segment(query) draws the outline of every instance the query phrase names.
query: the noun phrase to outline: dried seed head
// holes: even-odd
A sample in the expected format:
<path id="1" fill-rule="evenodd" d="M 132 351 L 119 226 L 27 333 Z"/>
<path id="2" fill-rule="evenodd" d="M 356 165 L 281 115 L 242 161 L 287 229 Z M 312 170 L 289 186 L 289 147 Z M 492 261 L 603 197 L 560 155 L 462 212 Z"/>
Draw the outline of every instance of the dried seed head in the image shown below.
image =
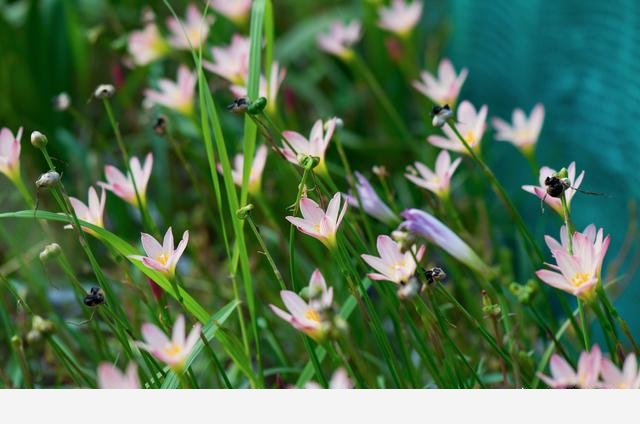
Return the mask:
<path id="1" fill-rule="evenodd" d="M 112 97 L 115 92 L 115 88 L 113 85 L 109 84 L 102 84 L 98 86 L 94 92 L 94 97 L 95 97 L 99 99 L 108 98 Z"/>
<path id="2" fill-rule="evenodd" d="M 49 188 L 58 183 L 60 179 L 60 174 L 57 172 L 52 170 L 43 174 L 37 179 L 35 183 L 38 188 Z"/>
<path id="3" fill-rule="evenodd" d="M 35 147 L 39 149 L 46 147 L 48 140 L 46 136 L 40 132 L 38 131 L 33 131 L 31 134 L 30 138 L 31 144 Z"/>

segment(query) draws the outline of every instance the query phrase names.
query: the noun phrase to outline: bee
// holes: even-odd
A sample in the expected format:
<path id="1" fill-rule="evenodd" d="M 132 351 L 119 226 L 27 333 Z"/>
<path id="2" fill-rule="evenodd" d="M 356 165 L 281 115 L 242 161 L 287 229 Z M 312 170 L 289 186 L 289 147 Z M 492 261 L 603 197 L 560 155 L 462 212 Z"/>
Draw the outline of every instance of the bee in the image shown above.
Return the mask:
<path id="1" fill-rule="evenodd" d="M 237 114 L 244 113 L 247 109 L 249 107 L 249 103 L 248 98 L 244 97 L 239 97 L 234 100 L 233 103 L 229 104 L 226 108 L 230 111 Z"/>
<path id="2" fill-rule="evenodd" d="M 89 293 L 87 293 L 83 300 L 83 301 L 86 306 L 93 307 L 99 306 L 105 302 L 105 297 L 103 292 L 101 288 L 97 287 L 92 287 Z"/>
<path id="3" fill-rule="evenodd" d="M 446 278 L 446 274 L 440 267 L 434 267 L 429 269 L 423 269 L 423 274 L 426 280 L 428 285 L 431 285 L 435 283 L 443 280 Z"/>
<path id="4" fill-rule="evenodd" d="M 153 126 L 153 129 L 155 133 L 159 136 L 164 136 L 166 133 L 167 128 L 167 124 L 168 118 L 164 115 L 160 115 L 156 120 Z"/>
<path id="5" fill-rule="evenodd" d="M 544 202 L 547 195 L 555 198 L 559 198 L 570 188 L 585 194 L 592 195 L 603 195 L 603 193 L 593 192 L 582 190 L 571 185 L 572 184 L 569 178 L 559 178 L 556 174 L 546 177 L 544 183 L 546 187 L 546 192 L 541 201 L 541 209 L 544 214 Z"/>

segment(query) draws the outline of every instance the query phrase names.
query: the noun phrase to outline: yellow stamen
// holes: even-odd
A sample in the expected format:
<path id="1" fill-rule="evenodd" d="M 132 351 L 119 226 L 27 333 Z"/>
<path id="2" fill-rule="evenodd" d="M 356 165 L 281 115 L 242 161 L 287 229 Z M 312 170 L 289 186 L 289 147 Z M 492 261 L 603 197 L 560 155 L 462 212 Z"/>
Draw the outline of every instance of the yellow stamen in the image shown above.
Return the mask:
<path id="1" fill-rule="evenodd" d="M 164 253 L 163 253 L 157 257 L 157 261 L 163 265 L 166 265 L 169 259 L 169 256 Z"/>
<path id="2" fill-rule="evenodd" d="M 163 349 L 163 352 L 168 356 L 176 356 L 180 354 L 182 350 L 181 346 L 175 343 L 173 343 L 167 347 Z"/>
<path id="3" fill-rule="evenodd" d="M 312 321 L 319 322 L 321 321 L 321 318 L 318 312 L 314 309 L 311 309 L 311 308 L 307 310 L 304 315 L 305 318 Z"/>
<path id="4" fill-rule="evenodd" d="M 589 281 L 591 276 L 589 273 L 577 273 L 571 280 L 571 284 L 576 287 L 579 287 Z"/>

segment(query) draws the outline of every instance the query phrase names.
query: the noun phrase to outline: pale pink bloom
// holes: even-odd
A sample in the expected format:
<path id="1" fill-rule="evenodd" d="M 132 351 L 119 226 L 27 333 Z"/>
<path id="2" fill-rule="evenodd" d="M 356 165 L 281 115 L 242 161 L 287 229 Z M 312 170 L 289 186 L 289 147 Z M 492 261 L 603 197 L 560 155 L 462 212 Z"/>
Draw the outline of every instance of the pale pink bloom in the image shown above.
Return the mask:
<path id="1" fill-rule="evenodd" d="M 458 106 L 456 128 L 469 146 L 476 151 L 478 150 L 486 128 L 486 120 L 488 109 L 485 104 L 477 111 L 471 103 L 465 100 Z M 447 125 L 441 128 L 447 137 L 432 134 L 428 138 L 428 142 L 437 147 L 467 154 L 469 153 L 464 145 L 450 127 Z"/>
<path id="2" fill-rule="evenodd" d="M 577 372 L 573 370 L 570 364 L 564 359 L 555 353 L 550 360 L 550 367 L 551 377 L 539 373 L 538 377 L 543 381 L 551 388 L 557 389 L 570 388 L 591 389 L 597 387 L 601 364 L 602 355 L 598 346 L 594 345 L 590 352 L 583 351 L 580 356 L 578 364 Z"/>
<path id="3" fill-rule="evenodd" d="M 254 160 L 251 167 L 249 179 L 249 192 L 255 194 L 259 193 L 261 184 L 261 180 L 266 161 L 268 151 L 265 145 L 261 145 L 257 150 Z M 243 176 L 244 156 L 241 154 L 237 154 L 234 159 L 234 167 L 231 171 L 233 180 L 236 185 L 241 187 L 243 182 Z M 217 168 L 220 173 L 222 173 L 222 166 L 218 164 Z"/>
<path id="4" fill-rule="evenodd" d="M 203 62 L 203 66 L 208 70 L 224 78 L 237 85 L 243 85 L 247 82 L 245 80 L 248 73 L 249 57 L 250 43 L 250 39 L 237 34 L 232 37 L 231 44 L 227 47 L 212 47 L 212 54 L 213 62 Z"/>
<path id="5" fill-rule="evenodd" d="M 542 104 L 536 104 L 532 110 L 528 119 L 522 109 L 515 109 L 512 114 L 512 126 L 499 118 L 493 118 L 492 123 L 497 132 L 494 139 L 509 142 L 520 149 L 527 154 L 532 152 L 538 140 L 539 136 L 544 120 L 545 111 Z"/>
<path id="6" fill-rule="evenodd" d="M 251 5 L 251 0 L 210 0 L 210 7 L 237 24 L 242 25 L 247 19 Z"/>
<path id="7" fill-rule="evenodd" d="M 142 66 L 152 62 L 166 55 L 169 51 L 169 47 L 167 43 L 160 34 L 155 23 L 148 23 L 143 30 L 134 31 L 129 34 L 128 43 L 128 51 L 136 65 Z"/>
<path id="8" fill-rule="evenodd" d="M 575 232 L 572 237 L 573 254 L 568 253 L 568 240 L 562 240 L 567 245 L 558 245 L 557 241 L 546 237 L 547 242 L 558 265 L 548 264 L 555 271 L 547 270 L 537 270 L 536 275 L 545 283 L 586 300 L 592 299 L 597 283 L 603 260 L 609 244 L 609 237 L 603 240 L 601 232 L 599 239 L 595 234 L 595 228 L 584 233 Z"/>
<path id="9" fill-rule="evenodd" d="M 102 188 L 100 198 L 99 198 L 94 187 L 90 187 L 88 191 L 88 204 L 86 205 L 81 201 L 74 197 L 69 197 L 70 202 L 78 219 L 102 228 L 104 227 L 103 222 L 103 217 L 106 199 L 106 194 L 103 186 Z M 93 230 L 88 228 L 83 227 L 83 230 L 91 234 L 95 234 Z M 73 225 L 66 225 L 65 228 L 73 228 Z"/>
<path id="10" fill-rule="evenodd" d="M 141 261 L 144 265 L 169 277 L 175 276 L 175 268 L 187 245 L 189 237 L 189 232 L 185 231 L 177 247 L 174 250 L 174 240 L 171 227 L 169 227 L 164 236 L 162 245 L 151 235 L 144 233 L 141 234 L 141 242 L 147 256 L 135 255 L 129 255 L 128 258 Z"/>
<path id="11" fill-rule="evenodd" d="M 292 216 L 287 216 L 286 219 L 303 233 L 311 236 L 321 241 L 326 246 L 331 249 L 335 246 L 337 230 L 347 210 L 348 203 L 346 200 L 341 211 L 340 209 L 341 197 L 341 193 L 336 193 L 328 204 L 326 212 L 320 208 L 316 202 L 306 197 L 300 199 L 300 208 L 303 218 Z"/>
<path id="12" fill-rule="evenodd" d="M 344 368 L 338 368 L 334 373 L 329 383 L 329 389 L 353 389 L 353 383 L 350 379 L 347 372 Z M 303 387 L 306 389 L 323 389 L 318 383 L 314 382 L 309 382 Z"/>
<path id="13" fill-rule="evenodd" d="M 353 54 L 351 47 L 360 39 L 362 34 L 360 21 L 355 20 L 348 24 L 337 21 L 332 23 L 328 32 L 317 35 L 316 39 L 320 48 L 326 52 L 337 56 L 343 59 L 349 59 Z"/>
<path id="14" fill-rule="evenodd" d="M 127 368 L 126 373 L 122 373 L 117 367 L 109 363 L 101 363 L 97 370 L 97 378 L 98 388 L 103 389 L 140 389 L 140 383 L 137 374 L 137 367 L 132 361 Z"/>
<path id="15" fill-rule="evenodd" d="M 387 235 L 380 235 L 377 239 L 377 247 L 380 257 L 364 254 L 360 255 L 364 261 L 379 273 L 368 273 L 368 277 L 373 280 L 385 280 L 393 282 L 397 284 L 405 284 L 416 273 L 417 264 L 413 255 L 420 261 L 425 251 L 425 247 L 421 246 L 417 250 L 413 247 L 413 253 L 410 251 L 403 252 L 399 245 Z"/>
<path id="16" fill-rule="evenodd" d="M 175 17 L 171 16 L 167 19 L 167 25 L 171 33 L 168 40 L 171 45 L 175 48 L 189 50 L 192 48 L 197 50 L 206 39 L 210 28 L 214 21 L 214 16 L 210 15 L 205 19 L 196 6 L 191 4 L 187 7 L 186 14 L 186 18 L 182 20 L 182 27 Z"/>
<path id="17" fill-rule="evenodd" d="M 640 389 L 640 375 L 638 372 L 638 367 L 636 357 L 633 352 L 626 357 L 622 370 L 620 370 L 609 359 L 602 359 L 601 368 L 602 384 L 601 382 L 600 387 L 608 389 Z"/>
<path id="18" fill-rule="evenodd" d="M 194 110 L 193 104 L 197 79 L 196 73 L 190 71 L 186 66 L 182 65 L 178 69 L 176 82 L 168 79 L 159 79 L 158 84 L 159 90 L 149 89 L 145 90 L 145 99 L 148 103 L 161 105 L 168 108 L 175 110 L 185 115 L 191 115 Z"/>
<path id="19" fill-rule="evenodd" d="M 546 178 L 556 174 L 557 170 L 544 166 L 540 169 L 539 180 L 539 186 L 527 185 L 523 185 L 522 189 L 530 193 L 534 194 L 540 199 L 544 199 L 545 203 L 561 215 L 563 215 L 563 210 L 560 198 L 557 198 L 547 195 L 545 181 Z M 564 193 L 567 205 L 568 208 L 576 191 L 575 189 L 579 188 L 586 172 L 582 171 L 576 180 L 576 166 L 574 161 L 567 168 L 567 176 L 571 184 L 570 188 L 566 189 Z"/>
<path id="20" fill-rule="evenodd" d="M 116 195 L 134 206 L 138 206 L 133 180 L 130 174 L 125 175 L 115 167 L 108 165 L 105 168 L 105 176 L 108 183 L 98 182 L 98 185 L 112 192 Z M 139 159 L 135 157 L 130 158 L 130 167 L 141 202 L 146 205 L 146 191 L 149 179 L 152 171 L 153 161 L 153 156 L 150 152 L 145 159 L 144 166 L 141 166 Z"/>
<path id="21" fill-rule="evenodd" d="M 354 172 L 357 179 L 355 186 L 358 194 L 358 198 L 352 195 L 351 194 L 346 196 L 349 204 L 358 207 L 360 206 L 357 198 L 362 202 L 362 206 L 365 212 L 371 216 L 390 226 L 398 223 L 399 219 L 397 215 L 383 202 L 366 178 L 358 172 Z"/>
<path id="22" fill-rule="evenodd" d="M 259 88 L 259 97 L 264 97 L 268 99 L 267 108 L 268 110 L 275 111 L 275 107 L 276 105 L 278 92 L 283 81 L 286 75 L 286 68 L 281 68 L 277 62 L 273 62 L 270 77 L 268 83 L 264 75 L 260 75 Z M 243 97 L 247 96 L 247 89 L 245 85 L 234 84 L 229 88 L 235 97 Z"/>
<path id="23" fill-rule="evenodd" d="M 283 131 L 282 135 L 288 143 L 284 143 L 283 147 L 281 151 L 290 163 L 299 164 L 300 155 L 306 155 L 314 157 L 318 157 L 320 161 L 317 167 L 319 172 L 326 172 L 326 165 L 324 159 L 326 150 L 335 130 L 337 119 L 336 117 L 329 119 L 324 126 L 322 120 L 317 120 L 311 130 L 309 139 L 294 131 Z"/>
<path id="24" fill-rule="evenodd" d="M 13 181 L 20 178 L 20 161 L 19 161 L 21 149 L 21 138 L 23 131 L 22 127 L 19 128 L 15 137 L 14 136 L 11 130 L 5 127 L 0 130 L 0 173 L 4 174 Z"/>
<path id="25" fill-rule="evenodd" d="M 579 236 L 577 241 L 575 235 L 581 233 L 575 233 L 572 239 L 572 251 L 574 256 L 582 257 L 585 253 L 582 249 L 586 248 L 590 249 L 589 245 L 584 238 L 585 236 L 591 243 L 598 266 L 597 265 L 596 275 L 599 276 L 601 271 L 602 263 L 608 249 L 610 242 L 610 235 L 604 237 L 602 228 L 596 231 L 595 224 L 589 224 L 581 234 L 583 237 Z M 548 235 L 545 236 L 545 242 L 554 256 L 556 251 L 560 250 L 569 253 L 569 241 L 567 228 L 563 225 L 560 231 L 560 242 Z"/>
<path id="26" fill-rule="evenodd" d="M 158 359 L 165 363 L 178 372 L 182 372 L 185 362 L 198 340 L 201 329 L 201 323 L 195 323 L 187 338 L 185 335 L 185 319 L 183 315 L 179 315 L 174 324 L 172 332 L 172 337 L 170 340 L 161 329 L 150 323 L 143 324 L 141 329 L 144 342 L 136 343 L 139 347 L 148 351 Z"/>
<path id="27" fill-rule="evenodd" d="M 421 80 L 412 82 L 414 88 L 440 106 L 449 105 L 452 109 L 455 104 L 459 95 L 461 88 L 464 83 L 468 73 L 467 69 L 463 68 L 459 74 L 456 74 L 455 70 L 449 59 L 443 59 L 438 66 L 438 73 L 437 77 L 426 71 L 420 73 Z"/>
<path id="28" fill-rule="evenodd" d="M 390 7 L 381 7 L 379 10 L 379 17 L 378 26 L 382 28 L 390 31 L 402 37 L 407 36 L 416 25 L 420 19 L 422 12 L 423 5 L 422 1 L 417 0 L 406 4 L 405 0 L 392 0 Z"/>
<path id="29" fill-rule="evenodd" d="M 443 223 L 431 215 L 419 209 L 408 209 L 401 214 L 405 221 L 401 224 L 401 228 L 405 228 L 410 232 L 425 238 L 444 250 L 456 259 L 483 274 L 492 274 L 491 270 L 469 246 L 465 242 Z"/>
<path id="30" fill-rule="evenodd" d="M 315 340 L 321 340 L 325 336 L 330 324 L 324 320 L 323 312 L 331 307 L 333 302 L 333 288 L 328 288 L 324 278 L 317 268 L 313 273 L 309 283 L 308 290 L 310 301 L 307 303 L 298 295 L 292 291 L 284 290 L 280 292 L 283 303 L 289 312 L 286 312 L 279 308 L 273 305 L 269 305 L 273 312 L 279 317 L 288 322 L 297 330 L 303 332 Z"/>
<path id="31" fill-rule="evenodd" d="M 435 165 L 435 172 L 420 162 L 415 162 L 414 166 L 420 175 L 405 174 L 405 177 L 417 185 L 431 191 L 440 197 L 446 197 L 449 193 L 451 178 L 453 174 L 461 162 L 461 158 L 457 158 L 452 164 L 448 151 L 442 150 L 437 157 Z"/>

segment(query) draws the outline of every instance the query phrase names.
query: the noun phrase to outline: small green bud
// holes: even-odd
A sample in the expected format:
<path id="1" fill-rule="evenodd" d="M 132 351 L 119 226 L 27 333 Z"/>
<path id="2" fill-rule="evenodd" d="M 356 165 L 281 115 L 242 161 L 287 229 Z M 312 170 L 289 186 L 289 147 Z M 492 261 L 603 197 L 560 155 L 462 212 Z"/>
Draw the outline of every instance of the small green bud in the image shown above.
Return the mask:
<path id="1" fill-rule="evenodd" d="M 561 179 L 569 177 L 568 176 L 568 172 L 566 168 L 564 167 L 558 171 L 554 176 Z"/>
<path id="2" fill-rule="evenodd" d="M 305 155 L 299 155 L 298 158 L 298 163 L 305 169 L 309 170 L 313 169 L 319 164 L 320 160 L 320 158 L 315 156 Z"/>
<path id="3" fill-rule="evenodd" d="M 31 139 L 31 144 L 35 147 L 39 149 L 46 147 L 48 140 L 46 136 L 40 132 L 38 131 L 33 131 L 31 134 L 30 141 Z"/>
<path id="4" fill-rule="evenodd" d="M 23 342 L 20 336 L 19 335 L 15 335 L 11 337 L 11 343 L 14 348 L 21 349 L 23 348 Z"/>
<path id="5" fill-rule="evenodd" d="M 267 99 L 264 97 L 260 97 L 254 101 L 250 103 L 247 109 L 247 112 L 252 115 L 256 115 L 262 113 L 265 108 L 267 104 Z"/>
<path id="6" fill-rule="evenodd" d="M 243 220 L 247 218 L 247 217 L 254 208 L 253 204 L 248 204 L 237 210 L 236 214 L 237 218 Z"/>

